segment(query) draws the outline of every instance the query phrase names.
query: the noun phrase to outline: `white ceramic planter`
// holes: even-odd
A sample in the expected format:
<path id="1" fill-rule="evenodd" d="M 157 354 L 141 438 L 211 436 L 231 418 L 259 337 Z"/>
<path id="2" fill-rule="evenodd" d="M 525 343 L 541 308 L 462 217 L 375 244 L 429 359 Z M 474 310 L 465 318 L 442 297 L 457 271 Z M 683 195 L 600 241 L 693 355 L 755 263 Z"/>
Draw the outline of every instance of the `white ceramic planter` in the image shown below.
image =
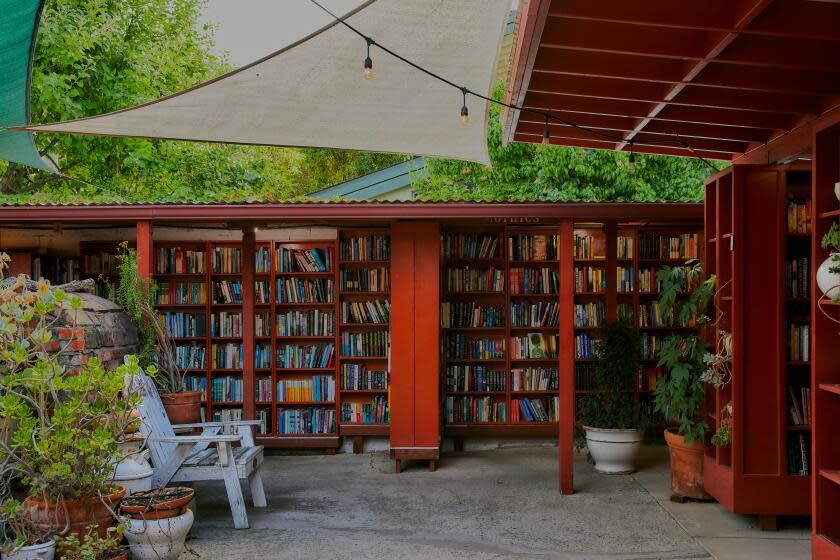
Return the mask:
<path id="1" fill-rule="evenodd" d="M 832 257 L 838 253 L 832 253 L 818 268 L 816 274 L 816 282 L 821 291 L 830 299 L 835 299 L 840 293 L 840 273 L 831 273 L 829 269 L 835 266 L 840 266 L 840 260 L 835 261 Z"/>
<path id="2" fill-rule="evenodd" d="M 588 449 L 595 463 L 595 469 L 599 472 L 607 474 L 627 474 L 635 471 L 635 462 L 640 449 L 643 436 L 640 431 L 629 429 L 603 429 L 588 427 L 584 427 Z"/>
<path id="3" fill-rule="evenodd" d="M 151 490 L 152 482 L 153 470 L 148 460 L 149 449 L 138 452 L 132 452 L 126 453 L 121 449 L 122 459 L 116 465 L 113 479 L 113 483 L 126 488 L 126 496 L 130 495 L 136 492 Z"/>
<path id="4" fill-rule="evenodd" d="M 124 528 L 124 535 L 129 544 L 129 552 L 132 559 L 139 560 L 176 560 L 185 549 L 184 543 L 187 535 L 193 524 L 194 518 L 193 512 L 187 508 L 185 513 L 172 518 L 155 520 L 125 519 Z"/>
<path id="5" fill-rule="evenodd" d="M 37 545 L 25 546 L 9 555 L 2 555 L 3 560 L 53 560 L 55 555 L 55 541 L 49 541 L 49 542 Z"/>

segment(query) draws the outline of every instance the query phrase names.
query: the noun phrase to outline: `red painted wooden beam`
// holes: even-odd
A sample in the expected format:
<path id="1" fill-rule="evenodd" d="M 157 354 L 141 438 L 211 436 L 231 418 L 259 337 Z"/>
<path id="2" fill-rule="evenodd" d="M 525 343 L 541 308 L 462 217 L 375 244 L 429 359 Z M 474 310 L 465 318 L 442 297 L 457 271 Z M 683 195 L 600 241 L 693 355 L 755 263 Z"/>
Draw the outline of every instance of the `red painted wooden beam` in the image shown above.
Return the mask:
<path id="1" fill-rule="evenodd" d="M 827 72 L 808 70 L 799 70 L 787 69 L 783 71 L 777 68 L 714 63 L 710 63 L 697 77 L 692 83 L 699 85 L 704 85 L 743 90 L 751 90 L 769 92 L 788 93 L 817 96 L 832 96 L 840 94 L 840 71 Z"/>
<path id="2" fill-rule="evenodd" d="M 775 68 L 807 69 L 825 71 L 837 71 L 837 60 L 840 60 L 840 42 L 831 42 L 819 40 L 812 37 L 804 37 L 794 39 L 753 35 L 741 35 L 739 39 L 718 55 L 715 61 L 734 64 L 756 66 L 767 66 Z"/>
<path id="3" fill-rule="evenodd" d="M 732 109 L 709 109 L 698 107 L 672 105 L 663 108 L 657 115 L 648 118 L 653 120 L 680 121 L 709 124 L 719 124 L 773 130 L 788 129 L 793 125 L 794 121 L 793 117 L 777 113 L 741 111 Z"/>
<path id="4" fill-rule="evenodd" d="M 732 154 L 721 152 L 712 152 L 704 150 L 697 150 L 693 153 L 687 149 L 675 147 L 670 147 L 664 143 L 653 145 L 640 144 L 634 144 L 634 151 L 638 153 L 646 153 L 684 157 L 694 157 L 698 155 L 706 159 L 712 159 L 728 161 L 739 154 Z M 582 139 L 558 138 L 552 137 L 551 145 L 558 145 L 593 149 L 616 150 L 618 145 L 614 142 Z M 543 135 L 525 134 L 518 132 L 514 137 L 514 141 L 534 143 L 541 141 Z"/>
<path id="5" fill-rule="evenodd" d="M 151 278 L 153 271 L 153 233 L 151 221 L 147 220 L 138 220 L 136 223 L 136 244 L 138 276 L 145 279 Z"/>

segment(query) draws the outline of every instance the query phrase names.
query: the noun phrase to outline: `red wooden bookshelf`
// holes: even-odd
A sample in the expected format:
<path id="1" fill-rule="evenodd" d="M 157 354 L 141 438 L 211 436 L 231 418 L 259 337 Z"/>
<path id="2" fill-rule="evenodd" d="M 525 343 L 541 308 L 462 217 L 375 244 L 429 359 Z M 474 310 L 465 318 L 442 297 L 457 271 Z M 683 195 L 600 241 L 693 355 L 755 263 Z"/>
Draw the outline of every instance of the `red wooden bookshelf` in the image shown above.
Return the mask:
<path id="1" fill-rule="evenodd" d="M 732 405 L 730 446 L 714 446 L 707 440 L 704 468 L 706 490 L 734 513 L 766 515 L 807 515 L 810 511 L 810 434 L 807 420 L 795 422 L 791 413 L 791 391 L 810 390 L 811 382 L 807 377 L 810 351 L 792 356 L 790 326 L 794 323 L 810 330 L 810 290 L 793 294 L 786 293 L 786 262 L 809 257 L 810 230 L 788 232 L 788 202 L 804 204 L 810 200 L 810 167 L 794 164 L 787 166 L 734 166 L 710 178 L 706 184 L 706 272 L 717 274 L 718 290 L 715 302 L 722 319 L 710 342 L 716 345 L 723 331 L 732 333 L 732 382 L 722 390 L 706 389 L 706 414 L 710 427 L 709 438 L 728 418 L 728 403 Z"/>
<path id="2" fill-rule="evenodd" d="M 838 345 L 837 324 L 825 316 L 823 312 L 835 319 L 840 318 L 840 306 L 823 304 L 823 310 L 819 309 L 817 299 L 820 293 L 814 281 L 815 296 L 812 302 L 813 327 L 811 377 L 813 406 L 812 433 L 812 462 L 814 474 L 811 488 L 813 521 L 812 530 L 812 555 L 815 560 L 840 560 L 840 447 L 837 443 L 837 429 L 840 424 L 840 349 Z M 814 171 L 813 190 L 814 234 L 812 238 L 812 278 L 815 278 L 815 270 L 829 254 L 820 245 L 821 238 L 840 214 L 839 205 L 834 193 L 835 185 L 840 179 L 840 124 L 817 130 L 814 139 Z"/>

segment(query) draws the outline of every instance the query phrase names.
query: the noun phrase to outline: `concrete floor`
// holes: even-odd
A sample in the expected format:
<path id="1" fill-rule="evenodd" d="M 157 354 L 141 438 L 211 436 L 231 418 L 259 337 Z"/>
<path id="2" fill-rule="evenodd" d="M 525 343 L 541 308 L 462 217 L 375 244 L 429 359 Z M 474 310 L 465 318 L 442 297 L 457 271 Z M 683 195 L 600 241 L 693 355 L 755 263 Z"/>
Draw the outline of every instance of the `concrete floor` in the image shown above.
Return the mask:
<path id="1" fill-rule="evenodd" d="M 810 558 L 808 521 L 783 524 L 780 533 L 760 533 L 754 519 L 731 515 L 717 504 L 677 504 L 670 502 L 667 452 L 661 445 L 645 448 L 640 472 L 630 476 L 601 476 L 580 456 L 576 462 L 575 495 L 562 497 L 557 491 L 557 451 L 555 447 L 522 447 L 444 455 L 437 473 L 426 472 L 425 463 L 412 465 L 401 475 L 392 474 L 394 466 L 385 453 L 281 456 L 267 456 L 263 471 L 269 507 L 261 511 L 249 507 L 250 530 L 234 531 L 222 483 L 197 484 L 197 520 L 189 547 L 203 558 L 222 559 L 282 558 L 287 559 L 431 559 L 438 560 L 527 558 L 569 560 L 595 559 L 632 560 L 715 558 L 719 560 L 794 560 Z"/>

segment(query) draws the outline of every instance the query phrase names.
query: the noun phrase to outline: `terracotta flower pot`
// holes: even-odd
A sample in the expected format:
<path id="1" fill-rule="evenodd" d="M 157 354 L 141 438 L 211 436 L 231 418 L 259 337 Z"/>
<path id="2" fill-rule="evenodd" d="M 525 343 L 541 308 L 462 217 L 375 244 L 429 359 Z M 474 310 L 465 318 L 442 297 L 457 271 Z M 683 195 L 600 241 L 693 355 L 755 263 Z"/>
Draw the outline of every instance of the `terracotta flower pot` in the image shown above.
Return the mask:
<path id="1" fill-rule="evenodd" d="M 687 444 L 684 437 L 676 433 L 674 429 L 670 428 L 665 431 L 665 439 L 669 449 L 671 471 L 672 475 L 672 491 L 679 496 L 697 499 L 710 499 L 711 497 L 704 489 L 703 469 L 704 457 L 704 447 L 702 442 L 698 441 Z"/>
<path id="2" fill-rule="evenodd" d="M 26 497 L 25 504 L 29 517 L 34 524 L 44 531 L 52 530 L 62 535 L 77 534 L 81 540 L 85 540 L 89 525 L 97 525 L 96 532 L 101 538 L 107 538 L 107 529 L 114 525 L 114 518 L 112 512 L 125 494 L 126 490 L 120 486 L 115 492 L 103 497 L 95 497 L 67 500 L 62 500 L 57 502 L 45 501 L 39 501 L 31 497 Z"/>
<path id="3" fill-rule="evenodd" d="M 176 509 L 172 509 L 154 510 L 146 512 L 136 512 L 130 514 L 133 519 L 142 520 L 158 520 L 176 517 L 183 514 L 188 508 L 186 506 Z"/>
<path id="4" fill-rule="evenodd" d="M 166 393 L 160 395 L 161 399 L 170 421 L 173 424 L 181 424 L 198 423 L 201 419 L 201 405 L 202 391 L 187 391 L 176 393 Z"/>

